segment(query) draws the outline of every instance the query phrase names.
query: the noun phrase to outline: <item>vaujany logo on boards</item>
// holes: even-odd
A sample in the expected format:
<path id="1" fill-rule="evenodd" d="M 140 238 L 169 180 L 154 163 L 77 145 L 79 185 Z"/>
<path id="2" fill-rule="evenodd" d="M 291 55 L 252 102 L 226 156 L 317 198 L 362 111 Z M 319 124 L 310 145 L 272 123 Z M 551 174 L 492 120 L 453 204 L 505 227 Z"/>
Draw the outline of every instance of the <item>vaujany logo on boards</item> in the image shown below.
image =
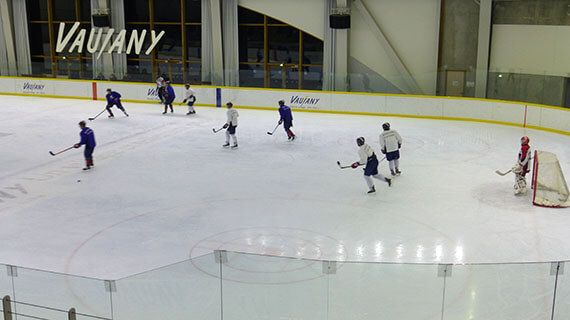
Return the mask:
<path id="1" fill-rule="evenodd" d="M 111 39 L 115 32 L 115 29 L 109 28 L 101 43 L 103 28 L 92 28 L 89 35 L 86 46 L 86 51 L 92 54 L 98 51 L 98 55 L 93 55 L 97 60 L 103 52 L 110 53 L 122 53 L 124 49 L 127 36 L 126 35 L 127 31 L 123 29 L 118 32 L 111 44 Z M 65 28 L 65 23 L 61 22 L 59 26 L 56 48 L 56 52 L 62 53 L 79 27 L 81 23 L 75 22 L 69 31 L 64 36 Z M 126 54 L 130 54 L 133 49 L 136 54 L 140 54 L 147 33 L 147 29 L 143 29 L 140 34 L 137 30 L 132 30 L 126 49 Z M 67 49 L 70 54 L 76 50 L 80 53 L 83 51 L 87 30 L 82 28 L 75 37 L 75 39 Z M 161 31 L 157 36 L 154 30 L 150 31 L 150 44 L 144 55 L 149 55 L 160 40 L 164 36 L 165 32 Z"/>
<path id="2" fill-rule="evenodd" d="M 43 84 L 32 82 L 24 82 L 22 87 L 23 91 L 23 93 L 44 93 L 44 91 L 45 85 Z"/>
<path id="3" fill-rule="evenodd" d="M 147 93 L 146 100 L 157 100 L 158 98 L 158 89 L 156 88 L 151 88 L 147 90 Z"/>
<path id="4" fill-rule="evenodd" d="M 298 108 L 317 109 L 318 102 L 322 99 L 313 97 L 305 96 L 306 97 L 294 95 L 296 96 L 291 96 L 290 102 L 291 106 Z"/>

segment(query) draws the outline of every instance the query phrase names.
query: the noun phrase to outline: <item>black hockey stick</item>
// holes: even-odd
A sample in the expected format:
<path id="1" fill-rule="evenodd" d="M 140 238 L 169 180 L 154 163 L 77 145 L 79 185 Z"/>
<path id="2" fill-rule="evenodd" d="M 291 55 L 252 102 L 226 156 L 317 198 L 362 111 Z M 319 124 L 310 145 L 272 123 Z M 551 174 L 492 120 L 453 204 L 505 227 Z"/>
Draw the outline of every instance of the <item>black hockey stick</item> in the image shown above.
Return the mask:
<path id="1" fill-rule="evenodd" d="M 225 128 L 222 127 L 218 129 L 212 128 L 213 132 L 216 133 L 222 130 L 223 129 Z"/>
<path id="2" fill-rule="evenodd" d="M 269 132 L 268 130 L 267 134 L 269 135 L 272 135 L 280 125 L 280 123 L 278 123 L 274 129 L 272 130 L 274 131 Z"/>
<path id="3" fill-rule="evenodd" d="M 104 112 L 108 109 L 106 108 L 103 110 L 98 114 L 94 117 L 88 118 L 88 120 L 92 121 L 96 119 L 98 117 Z"/>
<path id="4" fill-rule="evenodd" d="M 48 152 L 53 156 L 60 154 L 69 150 L 75 147 L 73 146 L 70 147 L 55 153 L 51 151 Z"/>

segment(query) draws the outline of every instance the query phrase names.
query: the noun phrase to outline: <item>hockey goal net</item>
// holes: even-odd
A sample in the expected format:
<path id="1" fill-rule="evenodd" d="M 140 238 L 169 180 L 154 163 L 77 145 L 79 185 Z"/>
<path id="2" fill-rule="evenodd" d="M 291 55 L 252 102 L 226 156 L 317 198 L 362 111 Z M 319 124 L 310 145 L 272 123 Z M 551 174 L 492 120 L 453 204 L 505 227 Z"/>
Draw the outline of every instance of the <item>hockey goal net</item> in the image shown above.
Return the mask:
<path id="1" fill-rule="evenodd" d="M 534 190 L 533 199 L 533 204 L 538 206 L 551 207 L 570 207 L 570 193 L 557 157 L 554 153 L 536 150 L 535 150 L 533 169 L 532 186 Z"/>

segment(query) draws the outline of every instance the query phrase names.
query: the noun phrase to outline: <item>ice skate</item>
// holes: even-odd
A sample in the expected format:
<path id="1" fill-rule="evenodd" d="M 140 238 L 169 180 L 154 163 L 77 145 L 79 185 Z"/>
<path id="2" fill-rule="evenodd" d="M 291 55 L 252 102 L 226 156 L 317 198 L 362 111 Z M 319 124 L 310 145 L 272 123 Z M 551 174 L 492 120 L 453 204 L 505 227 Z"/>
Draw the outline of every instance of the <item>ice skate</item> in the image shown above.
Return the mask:
<path id="1" fill-rule="evenodd" d="M 391 187 L 392 180 L 388 178 L 383 179 L 386 181 L 389 187 Z"/>
<path id="2" fill-rule="evenodd" d="M 396 171 L 395 171 L 391 169 L 390 171 L 392 176 L 396 176 L 397 175 Z"/>
<path id="3" fill-rule="evenodd" d="M 375 186 L 371 186 L 373 187 L 367 192 L 368 194 L 373 193 L 375 193 L 376 192 L 375 187 Z"/>
<path id="4" fill-rule="evenodd" d="M 401 172 L 397 167 L 396 171 L 395 171 L 398 176 L 402 173 Z"/>
<path id="5" fill-rule="evenodd" d="M 222 145 L 222 147 L 227 148 L 230 146 L 229 142 L 226 142 L 226 143 Z"/>
<path id="6" fill-rule="evenodd" d="M 238 144 L 237 143 L 233 145 L 232 144 L 231 149 L 237 149 L 238 148 Z"/>

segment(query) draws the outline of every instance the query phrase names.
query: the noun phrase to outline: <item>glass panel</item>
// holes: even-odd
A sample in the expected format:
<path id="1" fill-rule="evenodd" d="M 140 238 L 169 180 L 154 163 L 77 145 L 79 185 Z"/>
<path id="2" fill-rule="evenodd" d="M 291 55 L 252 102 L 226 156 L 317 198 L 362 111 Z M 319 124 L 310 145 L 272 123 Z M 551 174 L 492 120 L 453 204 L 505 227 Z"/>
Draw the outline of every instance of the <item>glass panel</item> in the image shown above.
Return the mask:
<path id="1" fill-rule="evenodd" d="M 27 13 L 30 21 L 47 21 L 48 19 L 48 11 L 47 0 L 27 0 L 26 6 L 27 10 Z"/>
<path id="2" fill-rule="evenodd" d="M 298 89 L 299 87 L 298 75 L 298 71 L 296 67 L 289 66 L 284 68 L 280 66 L 270 66 L 270 88 L 281 88 Z"/>
<path id="3" fill-rule="evenodd" d="M 570 300 L 570 275 L 569 270 L 570 264 L 567 262 L 565 262 L 566 271 L 565 269 L 564 272 L 559 272 L 557 288 L 556 297 L 556 301 L 554 319 L 570 319 L 570 303 L 568 303 Z M 556 276 L 551 276 L 554 278 Z"/>
<path id="4" fill-rule="evenodd" d="M 441 313 L 441 309 L 443 294 L 443 278 L 437 278 L 438 265 L 417 265 L 362 263 L 340 263 L 336 265 L 337 270 L 335 274 L 329 276 L 330 284 L 329 290 L 330 302 L 329 320 L 352 319 L 440 319 L 437 315 Z"/>
<path id="5" fill-rule="evenodd" d="M 251 10 L 245 8 L 240 6 L 238 6 L 238 23 L 241 24 L 250 24 L 254 23 L 259 24 L 263 24 L 264 22 L 264 16 L 261 14 Z"/>
<path id="6" fill-rule="evenodd" d="M 203 256 L 194 259 L 116 281 L 117 292 L 113 294 L 114 319 L 135 319 L 139 320 L 170 319 L 183 319 L 202 320 L 221 319 L 220 295 L 219 264 L 215 263 L 213 254 Z"/>
<path id="7" fill-rule="evenodd" d="M 40 57 L 33 57 L 31 58 L 32 62 L 32 73 L 35 75 L 44 75 L 51 74 L 52 72 L 52 67 L 51 60 L 48 56 L 48 58 Z"/>
<path id="8" fill-rule="evenodd" d="M 543 264 L 517 264 L 495 265 L 453 265 L 452 276 L 447 279 L 446 288 L 445 319 L 550 319 L 553 297 L 554 278 L 550 274 L 550 263 Z"/>
<path id="9" fill-rule="evenodd" d="M 161 40 L 155 48 L 157 55 L 158 59 L 171 59 L 182 60 L 182 35 L 180 26 L 160 25 L 155 25 L 155 29 L 157 34 L 162 31 L 165 31 L 165 34 Z"/>
<path id="10" fill-rule="evenodd" d="M 303 64 L 323 64 L 323 41 L 303 32 Z"/>
<path id="11" fill-rule="evenodd" d="M 155 0 L 154 3 L 154 22 L 181 22 L 181 4 L 180 0 Z"/>
<path id="12" fill-rule="evenodd" d="M 126 22 L 150 22 L 149 15 L 149 5 L 148 0 L 124 0 L 125 18 Z"/>
<path id="13" fill-rule="evenodd" d="M 91 0 L 80 0 L 79 4 L 80 6 L 80 17 L 81 21 L 91 21 L 91 9 L 90 4 Z"/>
<path id="14" fill-rule="evenodd" d="M 199 0 L 185 0 L 185 18 L 186 22 L 201 23 L 201 1 Z"/>
<path id="15" fill-rule="evenodd" d="M 0 309 L 1 307 L 1 298 L 2 300 L 5 296 L 9 296 L 13 300 L 14 298 L 14 293 L 12 289 L 12 277 L 8 276 L 7 266 L 2 264 L 0 264 Z"/>
<path id="16" fill-rule="evenodd" d="M 186 27 L 185 33 L 186 37 L 186 41 L 187 59 L 193 59 L 197 60 L 201 59 L 201 26 L 195 25 L 187 26 Z"/>
<path id="17" fill-rule="evenodd" d="M 53 21 L 76 21 L 75 6 L 75 0 L 52 0 L 53 7 Z"/>
<path id="18" fill-rule="evenodd" d="M 309 319 L 314 320 L 327 319 L 327 277 L 322 273 L 322 262 L 296 259 L 243 254 L 227 252 L 227 262 L 223 264 L 223 305 L 224 319 Z M 345 319 L 356 319 L 353 317 L 346 317 Z"/>
<path id="19" fill-rule="evenodd" d="M 93 68 L 92 59 L 81 59 L 81 65 L 82 63 L 80 77 L 82 79 L 92 79 L 93 77 Z"/>
<path id="20" fill-rule="evenodd" d="M 164 74 L 163 78 L 167 81 L 171 81 L 172 84 L 182 84 L 184 83 L 183 76 L 182 63 L 180 62 L 178 63 L 158 63 L 158 69 L 161 74 Z"/>
<path id="21" fill-rule="evenodd" d="M 137 24 L 127 24 L 126 27 L 128 37 L 127 37 L 125 45 L 125 51 L 131 36 L 133 30 L 137 30 L 138 35 L 139 39 L 141 36 L 141 32 L 146 29 L 146 33 L 140 54 L 137 55 L 135 51 L 134 44 L 131 49 L 131 53 L 127 55 L 128 59 L 134 58 L 138 58 L 143 59 L 151 58 L 151 55 L 146 55 L 145 52 L 150 45 L 150 41 L 151 37 L 150 32 L 150 25 L 145 24 L 141 25 Z M 164 37 L 159 43 L 159 45 L 164 41 Z M 156 32 L 157 34 L 160 32 Z M 155 49 L 156 51 L 156 46 Z"/>
<path id="22" fill-rule="evenodd" d="M 264 53 L 264 28 L 261 26 L 239 26 L 238 32 L 239 36 L 239 62 L 264 62 L 263 51 Z"/>
<path id="23" fill-rule="evenodd" d="M 18 268 L 18 276 L 14 278 L 16 297 L 16 305 L 18 313 L 48 319 L 67 319 L 67 311 L 71 308 L 76 308 L 76 312 L 98 317 L 111 318 L 110 294 L 105 290 L 105 285 L 104 281 L 33 270 L 21 268 Z M 45 307 L 58 309 L 63 311 L 58 311 L 45 309 Z M 21 303 L 31 304 L 33 305 L 25 305 Z"/>
<path id="24" fill-rule="evenodd" d="M 292 27 L 268 27 L 269 62 L 278 63 L 299 63 L 299 30 Z"/>
<path id="25" fill-rule="evenodd" d="M 264 65 L 244 64 L 240 64 L 239 76 L 240 86 L 243 87 L 264 87 Z"/>
<path id="26" fill-rule="evenodd" d="M 186 81 L 192 84 L 200 84 L 201 82 L 201 64 L 199 63 L 187 63 L 185 73 L 186 71 Z"/>
<path id="27" fill-rule="evenodd" d="M 129 81 L 136 82 L 153 82 L 154 78 L 152 74 L 152 64 L 151 60 L 147 61 L 127 60 L 127 70 Z"/>
<path id="28" fill-rule="evenodd" d="M 49 27 L 49 24 L 45 23 L 29 23 L 29 33 L 30 49 L 31 55 L 50 55 Z"/>
<path id="29" fill-rule="evenodd" d="M 302 81 L 302 89 L 311 90 L 322 90 L 322 66 L 303 66 Z"/>

